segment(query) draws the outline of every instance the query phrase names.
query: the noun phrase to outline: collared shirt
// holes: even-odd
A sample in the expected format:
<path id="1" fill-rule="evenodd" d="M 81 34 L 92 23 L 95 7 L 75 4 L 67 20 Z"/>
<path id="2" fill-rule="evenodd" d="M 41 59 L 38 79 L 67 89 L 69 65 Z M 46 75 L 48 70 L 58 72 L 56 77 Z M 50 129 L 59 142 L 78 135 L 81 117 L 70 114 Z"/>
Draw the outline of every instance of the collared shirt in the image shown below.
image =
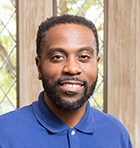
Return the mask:
<path id="1" fill-rule="evenodd" d="M 43 92 L 39 95 L 39 100 L 30 105 L 17 110 L 7 114 L 0 117 L 0 148 L 132 148 L 130 138 L 126 129 L 117 119 L 110 115 L 101 112 L 91 107 L 88 101 L 87 106 L 86 112 L 84 116 L 78 124 L 72 129 L 59 119 L 47 106 L 44 101 L 43 96 Z"/>

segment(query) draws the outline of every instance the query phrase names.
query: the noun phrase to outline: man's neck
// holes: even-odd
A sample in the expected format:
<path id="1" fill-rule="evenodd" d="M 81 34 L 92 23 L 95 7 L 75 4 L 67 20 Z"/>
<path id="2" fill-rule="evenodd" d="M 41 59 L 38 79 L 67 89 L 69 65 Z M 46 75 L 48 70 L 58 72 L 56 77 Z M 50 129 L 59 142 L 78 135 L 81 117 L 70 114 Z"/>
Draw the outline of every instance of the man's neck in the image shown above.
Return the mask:
<path id="1" fill-rule="evenodd" d="M 83 117 L 86 111 L 86 107 L 87 103 L 86 101 L 83 106 L 80 108 L 74 111 L 69 111 L 63 110 L 59 108 L 51 102 L 49 98 L 47 97 L 45 93 L 44 94 L 44 100 L 49 109 L 60 119 L 71 128 L 72 128 L 78 124 Z"/>

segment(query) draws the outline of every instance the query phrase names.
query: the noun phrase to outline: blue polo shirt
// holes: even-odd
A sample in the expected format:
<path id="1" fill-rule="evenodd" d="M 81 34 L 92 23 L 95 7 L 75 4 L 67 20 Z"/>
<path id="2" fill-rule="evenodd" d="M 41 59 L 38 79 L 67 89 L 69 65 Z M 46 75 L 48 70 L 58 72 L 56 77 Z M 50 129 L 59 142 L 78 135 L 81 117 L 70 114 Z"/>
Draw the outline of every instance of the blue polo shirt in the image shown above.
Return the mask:
<path id="1" fill-rule="evenodd" d="M 39 101 L 34 102 L 30 105 L 9 113 L 4 115 L 0 116 L 0 148 L 132 148 L 130 138 L 128 133 L 124 126 L 114 117 L 110 115 L 104 113 L 91 107 L 88 101 L 87 106 L 86 112 L 84 116 L 80 122 L 72 129 L 63 122 L 54 114 L 49 109 L 45 103 L 43 99 L 43 91 L 39 96 Z"/>

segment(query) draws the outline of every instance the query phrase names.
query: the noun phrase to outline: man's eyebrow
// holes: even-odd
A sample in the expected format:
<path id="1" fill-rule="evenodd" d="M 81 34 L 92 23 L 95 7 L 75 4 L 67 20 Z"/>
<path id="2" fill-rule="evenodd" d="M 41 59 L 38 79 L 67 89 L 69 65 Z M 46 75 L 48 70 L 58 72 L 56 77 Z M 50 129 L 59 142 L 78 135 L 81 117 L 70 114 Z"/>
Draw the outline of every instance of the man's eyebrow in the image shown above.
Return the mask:
<path id="1" fill-rule="evenodd" d="M 79 52 L 88 51 L 90 51 L 92 53 L 96 52 L 94 51 L 96 50 L 91 47 L 83 47 L 79 49 Z"/>
<path id="2" fill-rule="evenodd" d="M 60 52 L 65 53 L 65 50 L 61 48 L 50 48 L 46 51 L 49 53 L 55 52 L 56 51 Z"/>
<path id="3" fill-rule="evenodd" d="M 65 53 L 67 52 L 62 48 L 58 48 L 60 47 L 56 48 L 58 47 L 54 48 L 48 48 L 50 49 L 46 50 L 47 54 L 51 54 L 53 52 L 58 52 L 56 51 L 60 52 Z M 92 53 L 96 52 L 94 51 L 96 50 L 91 47 L 87 46 L 88 47 L 83 47 L 78 50 L 78 52 L 88 51 Z"/>

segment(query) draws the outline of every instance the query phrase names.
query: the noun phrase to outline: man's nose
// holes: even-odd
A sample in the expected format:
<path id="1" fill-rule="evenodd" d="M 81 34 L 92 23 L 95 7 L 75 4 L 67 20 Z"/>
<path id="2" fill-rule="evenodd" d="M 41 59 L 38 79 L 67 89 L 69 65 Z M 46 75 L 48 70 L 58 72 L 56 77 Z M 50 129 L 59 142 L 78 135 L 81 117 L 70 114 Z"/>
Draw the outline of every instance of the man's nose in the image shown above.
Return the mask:
<path id="1" fill-rule="evenodd" d="M 71 58 L 67 59 L 63 69 L 63 72 L 70 75 L 77 75 L 81 74 L 82 70 L 82 69 L 78 60 L 79 59 L 74 58 Z"/>

